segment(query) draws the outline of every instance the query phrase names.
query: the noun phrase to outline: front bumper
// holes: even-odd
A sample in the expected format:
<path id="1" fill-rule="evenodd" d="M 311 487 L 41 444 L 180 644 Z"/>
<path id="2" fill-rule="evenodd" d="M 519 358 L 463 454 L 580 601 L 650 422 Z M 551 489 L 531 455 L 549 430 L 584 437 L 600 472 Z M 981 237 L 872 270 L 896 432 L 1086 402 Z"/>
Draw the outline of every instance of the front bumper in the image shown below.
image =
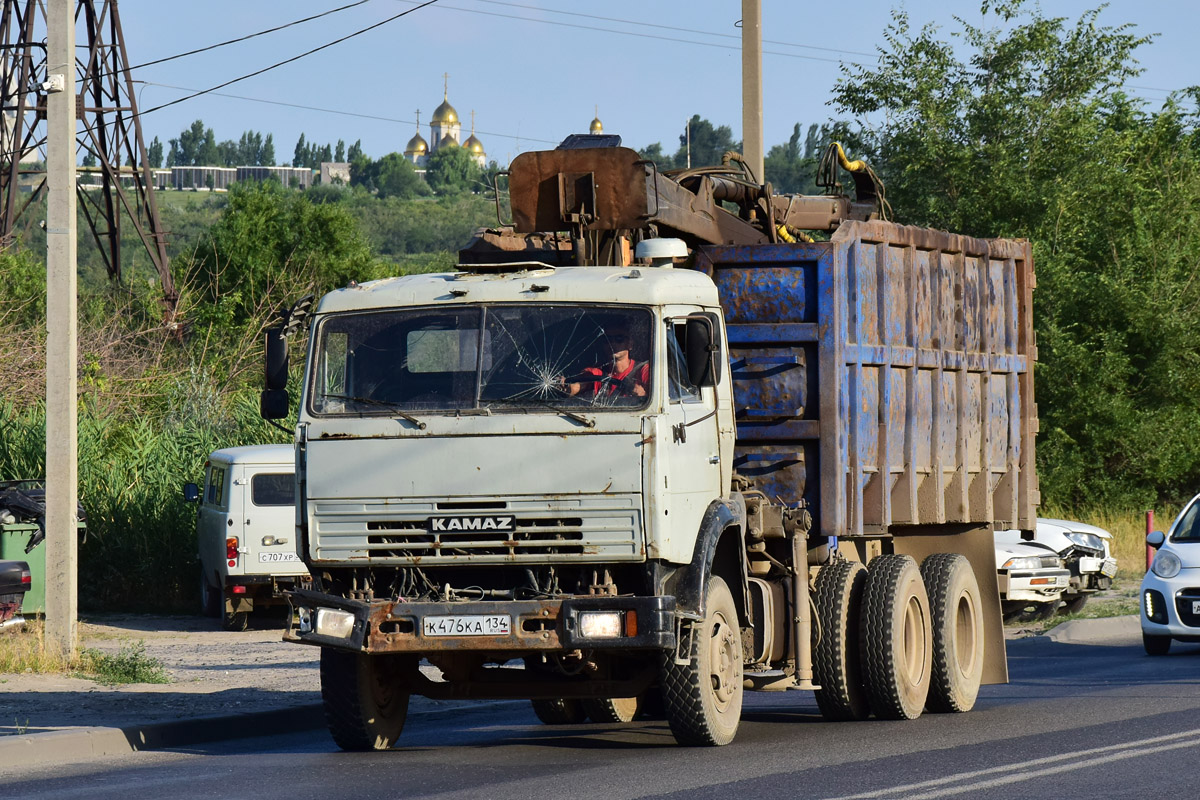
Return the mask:
<path id="1" fill-rule="evenodd" d="M 676 642 L 675 598 L 666 596 L 636 597 L 583 596 L 522 601 L 400 602 L 390 600 L 356 601 L 298 588 L 287 594 L 295 612 L 284 637 L 285 641 L 331 647 L 357 652 L 425 654 L 439 652 L 527 653 L 584 650 L 672 650 Z M 424 635 L 424 618 L 452 616 L 507 615 L 511 621 L 508 634 L 443 636 Z M 635 631 L 625 626 L 626 635 L 611 637 L 585 637 L 581 631 L 580 614 L 590 611 L 619 611 L 624 619 L 635 616 Z M 319 634 L 303 620 L 314 620 L 321 608 L 351 613 L 355 620 L 346 638 Z"/>
<path id="2" fill-rule="evenodd" d="M 998 582 L 1001 600 L 1006 601 L 1041 603 L 1056 601 L 1069 586 L 1071 574 L 1068 569 L 1045 569 L 1018 571 L 998 571 Z"/>
<path id="3" fill-rule="evenodd" d="M 1146 573 L 1142 583 L 1140 595 L 1140 619 L 1143 632 L 1150 635 L 1170 636 L 1182 639 L 1200 639 L 1200 569 L 1183 569 L 1175 578 L 1163 579 L 1151 572 Z M 1147 593 L 1151 593 L 1153 607 L 1148 608 Z"/>

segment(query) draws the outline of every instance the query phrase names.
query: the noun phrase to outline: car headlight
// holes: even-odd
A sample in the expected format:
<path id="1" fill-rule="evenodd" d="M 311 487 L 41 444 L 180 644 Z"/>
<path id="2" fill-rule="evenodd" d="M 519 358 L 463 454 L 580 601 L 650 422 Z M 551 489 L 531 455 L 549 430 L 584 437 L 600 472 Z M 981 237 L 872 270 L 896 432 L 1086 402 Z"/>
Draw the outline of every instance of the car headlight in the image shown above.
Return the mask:
<path id="1" fill-rule="evenodd" d="M 1153 561 L 1151 569 L 1154 574 L 1161 578 L 1167 579 L 1172 578 L 1179 574 L 1181 567 L 1180 559 L 1173 553 L 1167 550 L 1163 550 L 1158 552 Z"/>
<path id="2" fill-rule="evenodd" d="M 1104 550 L 1103 541 L 1101 537 L 1095 534 L 1076 532 L 1067 532 L 1065 535 L 1067 539 L 1079 546 L 1094 550 Z"/>
<path id="3" fill-rule="evenodd" d="M 1042 560 L 1038 557 L 1015 557 L 1009 559 L 1002 565 L 1001 569 L 1016 570 L 1033 570 L 1040 569 L 1042 565 Z"/>

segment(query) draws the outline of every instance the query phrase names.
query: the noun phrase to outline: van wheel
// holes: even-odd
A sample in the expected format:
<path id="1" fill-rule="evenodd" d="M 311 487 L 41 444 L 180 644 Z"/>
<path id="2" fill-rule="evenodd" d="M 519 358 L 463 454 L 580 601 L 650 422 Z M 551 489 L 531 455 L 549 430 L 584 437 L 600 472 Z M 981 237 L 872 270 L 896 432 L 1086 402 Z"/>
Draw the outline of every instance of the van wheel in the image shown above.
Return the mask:
<path id="1" fill-rule="evenodd" d="M 591 720 L 598 723 L 627 723 L 633 721 L 640 712 L 641 702 L 639 697 L 631 697 L 629 698 L 588 698 L 581 701 L 583 709 Z"/>
<path id="2" fill-rule="evenodd" d="M 390 655 L 373 655 L 321 648 L 320 677 L 322 698 L 327 725 L 334 741 L 342 750 L 351 751 L 385 750 L 394 747 L 405 725 L 410 696 L 405 681 L 405 667 L 409 661 L 402 656 Z"/>
<path id="3" fill-rule="evenodd" d="M 932 677 L 925 708 L 934 712 L 966 712 L 975 704 L 982 678 L 983 660 L 983 627 L 982 604 L 977 582 L 969 562 L 961 554 L 939 553 L 927 557 L 920 568 L 929 598 L 933 649 Z"/>
<path id="4" fill-rule="evenodd" d="M 232 612 L 226 611 L 222 613 L 222 628 L 227 631 L 240 632 L 245 631 L 248 627 L 248 622 L 249 612 Z"/>
<path id="5" fill-rule="evenodd" d="M 200 590 L 201 612 L 205 617 L 214 618 L 220 616 L 221 612 L 220 604 L 221 600 L 220 592 L 208 582 L 207 577 L 202 571 L 200 577 Z"/>
<path id="6" fill-rule="evenodd" d="M 743 672 L 741 634 L 733 598 L 725 582 L 714 575 L 709 582 L 706 599 L 706 616 L 702 622 L 691 623 L 683 664 L 677 664 L 674 653 L 665 654 L 662 679 L 665 713 L 672 733 L 679 744 L 693 746 L 716 746 L 728 744 L 734 739 L 740 719 L 743 695 Z"/>
<path id="7" fill-rule="evenodd" d="M 543 724 L 554 725 L 579 724 L 587 721 L 588 716 L 579 700 L 571 698 L 544 698 L 530 700 L 534 713 Z"/>
<path id="8" fill-rule="evenodd" d="M 871 707 L 879 719 L 916 719 L 922 712 L 928 695 L 932 665 L 931 650 L 931 627 L 928 597 L 916 562 L 907 555 L 889 554 L 877 557 L 870 563 L 862 608 L 862 633 L 860 647 L 862 666 Z"/>
<path id="9" fill-rule="evenodd" d="M 870 715 L 870 707 L 862 676 L 859 652 L 860 606 L 868 572 L 861 563 L 838 559 L 821 569 L 815 581 L 813 595 L 818 625 L 813 631 L 821 633 L 813 648 L 814 681 L 822 688 L 815 692 L 815 699 L 825 720 L 836 721 L 862 720 Z"/>

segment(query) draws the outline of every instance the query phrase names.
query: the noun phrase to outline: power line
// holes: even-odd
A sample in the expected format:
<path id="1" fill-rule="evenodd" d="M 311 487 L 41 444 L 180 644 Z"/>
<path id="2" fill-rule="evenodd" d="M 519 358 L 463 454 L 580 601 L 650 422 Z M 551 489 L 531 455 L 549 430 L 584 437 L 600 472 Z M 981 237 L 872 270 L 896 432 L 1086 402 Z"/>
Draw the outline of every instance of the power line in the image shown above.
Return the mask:
<path id="1" fill-rule="evenodd" d="M 139 117 L 167 107 L 177 104 L 259 75 L 282 66 L 289 64 L 387 24 L 395 20 L 433 4 L 439 0 L 427 0 L 421 4 L 382 21 L 307 51 L 298 55 L 256 71 L 222 83 L 212 87 L 141 112 Z"/>
<path id="2" fill-rule="evenodd" d="M 620 30 L 551 20 L 545 20 L 510 14 L 458 7 L 442 4 L 440 8 L 490 16 L 582 30 L 598 31 L 640 38 L 689 44 L 728 50 L 740 51 L 740 46 L 692 40 L 624 30 Z M 866 66 L 858 62 L 792 53 L 763 50 L 764 55 L 774 55 L 791 58 L 837 64 L 850 63 L 861 66 Z M 401 2 L 415 2 L 415 0 L 397 0 Z"/>
<path id="3" fill-rule="evenodd" d="M 402 119 L 342 110 L 317 107 L 282 101 L 259 98 L 216 92 L 209 92 L 215 96 L 318 112 L 357 118 L 408 125 L 415 124 L 415 119 Z M 522 140 L 557 145 L 559 141 L 542 139 L 521 135 L 515 135 L 479 130 L 478 133 L 484 136 Z M 134 82 L 149 86 L 192 92 L 197 91 L 187 87 L 176 86 L 148 81 L 135 80 Z"/>
<path id="4" fill-rule="evenodd" d="M 317 14 L 244 36 L 182 53 L 150 61 L 131 67 L 127 67 L 124 71 L 130 71 L 205 52 L 229 45 L 240 43 L 261 36 L 314 20 L 370 2 L 370 0 L 358 0 L 352 3 Z"/>
<path id="5" fill-rule="evenodd" d="M 557 14 L 640 26 L 725 38 L 740 39 L 740 35 L 698 30 L 638 21 L 628 20 L 540 7 L 531 5 L 507 2 L 500 0 L 475 0 L 478 2 Z M 828 52 L 863 56 L 873 58 L 876 54 L 781 41 L 764 39 L 763 43 Z"/>

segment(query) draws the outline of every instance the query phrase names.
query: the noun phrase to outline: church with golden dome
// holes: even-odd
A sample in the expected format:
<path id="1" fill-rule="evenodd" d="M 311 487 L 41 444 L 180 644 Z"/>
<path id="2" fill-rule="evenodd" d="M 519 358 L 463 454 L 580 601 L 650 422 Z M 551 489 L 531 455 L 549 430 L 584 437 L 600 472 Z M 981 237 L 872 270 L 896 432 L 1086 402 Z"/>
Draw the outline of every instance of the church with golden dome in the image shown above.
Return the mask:
<path id="1" fill-rule="evenodd" d="M 448 100 L 448 75 L 444 75 L 445 80 L 443 101 L 435 110 L 429 122 L 430 138 L 428 142 L 422 137 L 420 127 L 420 111 L 417 112 L 417 130 L 406 146 L 404 152 L 405 157 L 418 167 L 424 167 L 432 153 L 444 147 L 465 147 L 473 159 L 481 168 L 486 166 L 486 153 L 482 143 L 476 136 L 474 130 L 474 111 L 471 115 L 471 134 L 465 142 L 460 142 L 461 124 L 458 113 Z"/>

